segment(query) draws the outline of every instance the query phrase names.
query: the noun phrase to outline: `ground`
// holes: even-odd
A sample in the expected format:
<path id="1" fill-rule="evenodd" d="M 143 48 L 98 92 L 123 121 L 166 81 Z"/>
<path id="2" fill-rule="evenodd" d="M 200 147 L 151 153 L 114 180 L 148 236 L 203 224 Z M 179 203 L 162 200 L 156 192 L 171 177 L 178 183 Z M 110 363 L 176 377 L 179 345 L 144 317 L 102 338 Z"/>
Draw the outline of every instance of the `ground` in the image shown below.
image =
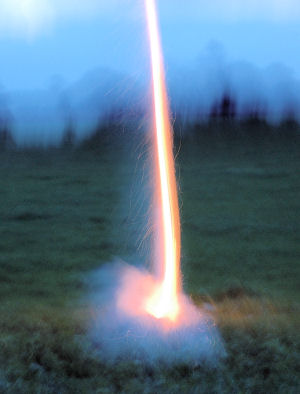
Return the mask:
<path id="1" fill-rule="evenodd" d="M 136 184 L 141 172 L 136 160 L 142 150 L 131 145 L 126 148 L 108 146 L 98 150 L 24 150 L 0 153 L 0 317 L 0 392 L 9 393 L 285 393 L 300 393 L 300 306 L 299 267 L 300 247 L 300 169 L 299 140 L 263 140 L 231 139 L 218 144 L 212 140 L 182 140 L 177 159 L 182 221 L 182 265 L 184 289 L 199 306 L 209 306 L 218 326 L 226 347 L 227 357 L 214 368 L 181 364 L 169 367 L 160 365 L 150 366 L 124 359 L 112 366 L 99 358 L 86 334 L 93 320 L 93 311 L 88 301 L 90 275 L 94 270 L 118 257 L 127 261 L 141 259 L 146 254 L 142 235 L 137 236 L 135 226 L 139 189 Z"/>

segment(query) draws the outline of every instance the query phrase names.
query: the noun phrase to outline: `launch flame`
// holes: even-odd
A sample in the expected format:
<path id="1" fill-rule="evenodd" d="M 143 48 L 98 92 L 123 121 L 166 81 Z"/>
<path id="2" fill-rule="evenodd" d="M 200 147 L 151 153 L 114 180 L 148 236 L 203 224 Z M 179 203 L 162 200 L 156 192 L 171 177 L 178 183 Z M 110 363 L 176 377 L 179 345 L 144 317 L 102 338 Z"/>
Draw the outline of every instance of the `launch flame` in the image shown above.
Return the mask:
<path id="1" fill-rule="evenodd" d="M 170 122 L 169 107 L 166 89 L 163 60 L 161 46 L 155 0 L 146 0 L 146 10 L 151 54 L 152 74 L 153 92 L 154 124 L 155 195 L 154 202 L 158 212 L 156 220 L 156 237 L 155 235 L 156 249 L 160 251 L 157 256 L 158 260 L 157 264 L 163 267 L 162 272 L 163 276 L 153 295 L 147 300 L 145 308 L 147 312 L 157 318 L 168 318 L 174 322 L 179 312 L 178 292 L 180 285 L 180 224 L 177 189 L 173 151 L 173 134 Z"/>

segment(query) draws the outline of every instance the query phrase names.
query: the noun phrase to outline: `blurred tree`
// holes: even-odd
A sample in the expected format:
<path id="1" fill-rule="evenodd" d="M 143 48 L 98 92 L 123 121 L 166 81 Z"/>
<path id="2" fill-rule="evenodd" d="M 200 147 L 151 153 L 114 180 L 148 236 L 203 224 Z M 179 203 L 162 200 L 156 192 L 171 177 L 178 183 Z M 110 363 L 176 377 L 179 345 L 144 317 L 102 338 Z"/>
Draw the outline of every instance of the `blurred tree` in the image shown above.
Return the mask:
<path id="1" fill-rule="evenodd" d="M 210 119 L 213 120 L 218 120 L 216 119 L 225 120 L 234 120 L 236 117 L 236 105 L 235 101 L 231 96 L 230 94 L 226 93 L 224 93 L 223 97 L 219 100 L 218 100 L 212 105 L 210 113 Z"/>
<path id="2" fill-rule="evenodd" d="M 0 118 L 0 151 L 4 151 L 12 149 L 16 147 L 16 144 L 12 134 L 11 129 L 9 126 L 9 120 L 7 119 Z"/>
<path id="3" fill-rule="evenodd" d="M 2 151 L 10 149 L 13 149 L 16 145 L 11 131 L 13 118 L 9 110 L 8 105 L 8 97 L 3 87 L 1 85 L 0 88 L 0 150 Z"/>
<path id="4" fill-rule="evenodd" d="M 62 148 L 66 149 L 70 149 L 74 147 L 76 139 L 76 136 L 74 124 L 72 120 L 73 119 L 70 119 L 67 124 L 64 131 L 62 141 Z"/>

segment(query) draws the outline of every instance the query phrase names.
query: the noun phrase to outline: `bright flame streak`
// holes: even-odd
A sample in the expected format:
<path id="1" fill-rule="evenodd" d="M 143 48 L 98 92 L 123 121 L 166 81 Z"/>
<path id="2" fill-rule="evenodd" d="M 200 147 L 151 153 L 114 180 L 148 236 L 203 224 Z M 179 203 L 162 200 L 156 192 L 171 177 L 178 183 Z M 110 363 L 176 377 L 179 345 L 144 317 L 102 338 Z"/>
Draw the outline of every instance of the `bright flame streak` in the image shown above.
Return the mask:
<path id="1" fill-rule="evenodd" d="M 162 318 L 166 317 L 174 321 L 178 315 L 179 309 L 178 298 L 179 276 L 180 244 L 180 226 L 178 202 L 174 160 L 173 154 L 172 131 L 169 118 L 168 103 L 164 75 L 158 24 L 155 4 L 155 0 L 146 0 L 146 8 L 151 51 L 151 55 L 153 86 L 154 107 L 155 117 L 155 143 L 157 194 L 157 201 L 160 214 L 163 241 L 161 246 L 163 258 L 163 280 L 156 291 L 147 302 L 146 307 L 147 312 L 158 318 Z"/>

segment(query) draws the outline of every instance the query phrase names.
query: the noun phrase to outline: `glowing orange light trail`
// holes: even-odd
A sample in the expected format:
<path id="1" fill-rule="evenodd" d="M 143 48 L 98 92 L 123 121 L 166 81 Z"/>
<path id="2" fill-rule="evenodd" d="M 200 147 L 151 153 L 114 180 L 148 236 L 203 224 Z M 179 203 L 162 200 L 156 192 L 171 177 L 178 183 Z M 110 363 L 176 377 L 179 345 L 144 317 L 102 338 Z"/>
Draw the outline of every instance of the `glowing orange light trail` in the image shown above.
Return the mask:
<path id="1" fill-rule="evenodd" d="M 173 152 L 173 147 L 172 128 L 170 124 L 168 102 L 165 83 L 163 62 L 156 9 L 155 0 L 145 0 L 151 53 L 153 91 L 155 126 L 155 176 L 156 180 L 155 189 L 156 196 L 155 197 L 157 207 L 159 211 L 159 225 L 161 228 L 161 240 L 158 241 L 161 252 L 161 260 L 158 264 L 163 264 L 163 278 L 157 289 L 147 302 L 146 307 L 147 312 L 157 318 L 168 318 L 174 321 L 178 315 L 179 310 L 178 293 L 180 282 L 180 225 L 177 190 Z"/>

